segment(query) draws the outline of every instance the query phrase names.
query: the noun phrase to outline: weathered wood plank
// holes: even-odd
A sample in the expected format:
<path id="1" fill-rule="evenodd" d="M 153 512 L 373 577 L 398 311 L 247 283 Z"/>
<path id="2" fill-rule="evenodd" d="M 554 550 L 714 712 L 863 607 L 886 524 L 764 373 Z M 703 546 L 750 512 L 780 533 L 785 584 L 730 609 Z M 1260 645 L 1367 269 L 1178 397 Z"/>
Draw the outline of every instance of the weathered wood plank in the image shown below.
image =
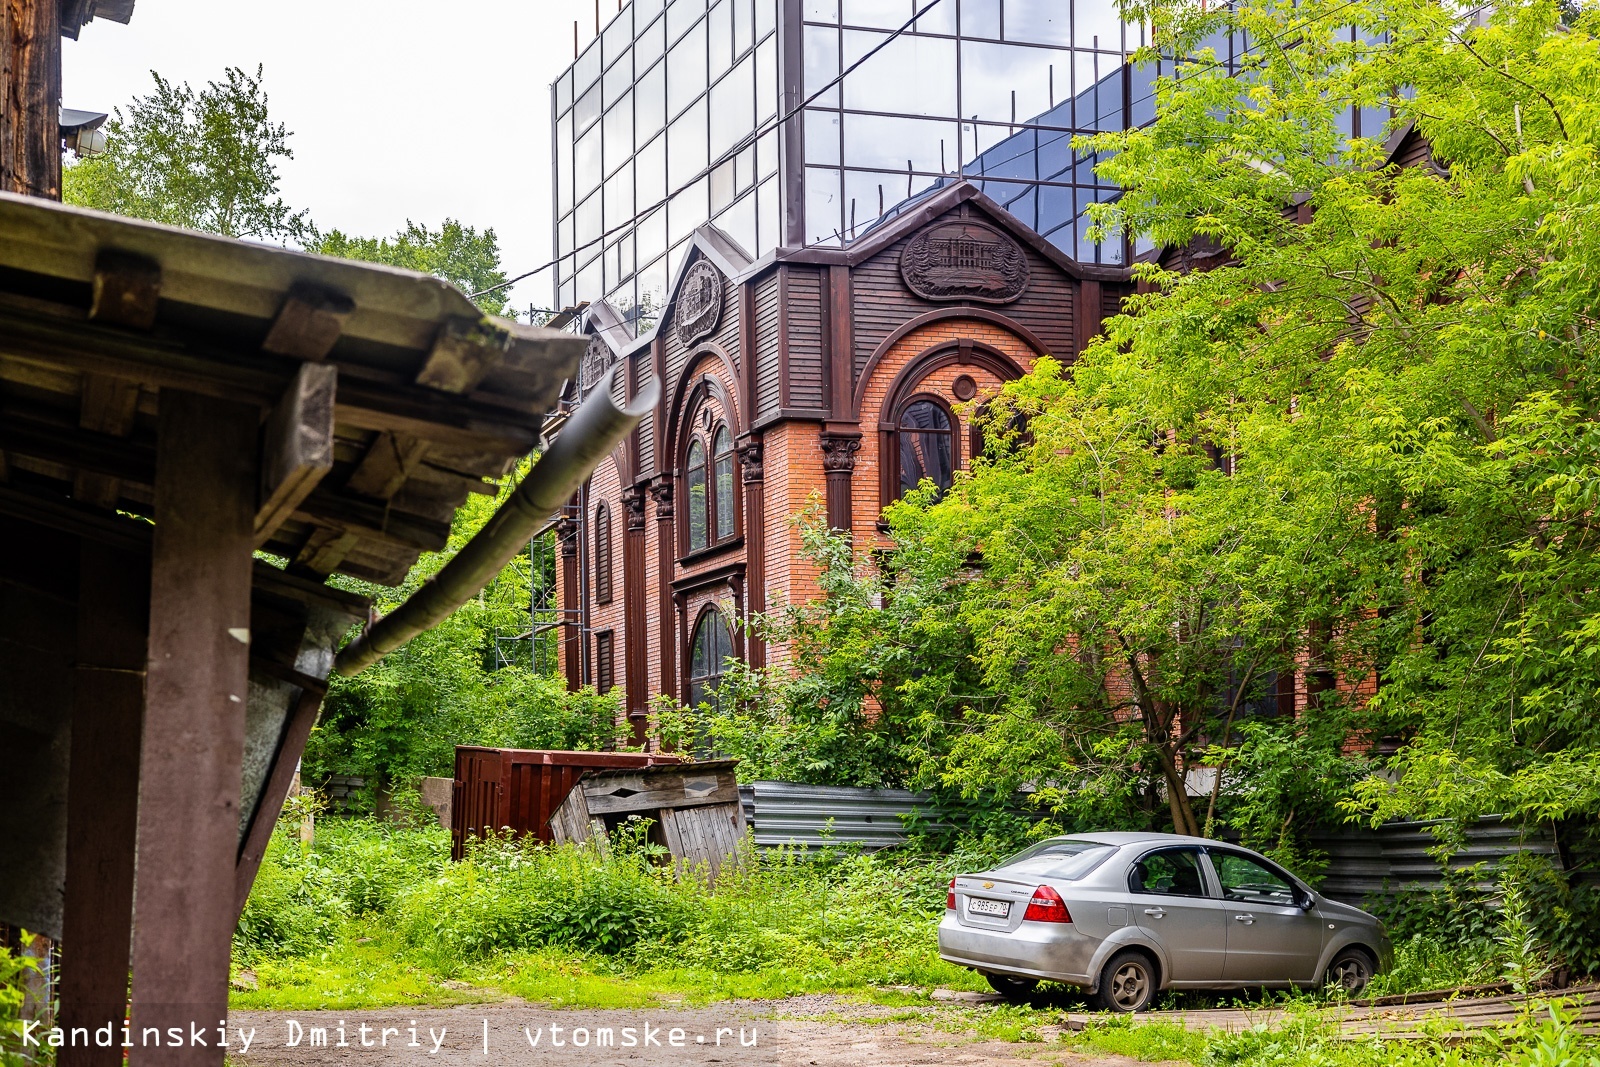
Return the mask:
<path id="1" fill-rule="evenodd" d="M 257 481 L 257 410 L 253 408 L 168 389 L 160 397 L 146 712 L 140 758 L 132 1026 L 188 1029 L 192 1023 L 214 1026 L 227 1012 L 229 955 L 234 924 L 249 642 L 252 533 Z M 130 1067 L 217 1067 L 223 1059 L 220 1048 L 136 1048 L 130 1050 Z"/>
<path id="2" fill-rule="evenodd" d="M 87 374 L 82 379 L 79 426 L 86 430 L 111 437 L 125 438 L 133 431 L 140 391 L 137 383 L 101 375 Z M 77 499 L 102 507 L 114 507 L 120 498 L 120 482 L 115 477 L 80 469 L 75 476 L 73 496 Z"/>
<path id="3" fill-rule="evenodd" d="M 108 248 L 98 255 L 93 278 L 91 306 L 89 312 L 89 321 L 141 330 L 149 330 L 154 327 L 158 311 L 162 278 L 160 265 L 152 259 Z"/>
<path id="4" fill-rule="evenodd" d="M 708 793 L 696 792 L 689 796 L 681 789 L 653 789 L 627 796 L 587 793 L 587 800 L 590 811 L 603 814 L 642 813 L 660 809 L 689 808 L 731 802 L 739 797 L 736 783 L 726 783 Z"/>
<path id="5" fill-rule="evenodd" d="M 262 546 L 332 469 L 334 454 L 334 417 L 337 370 L 332 364 L 303 363 L 264 427 L 260 497 L 254 523 L 254 544 Z"/>
<path id="6" fill-rule="evenodd" d="M 56 200 L 61 198 L 61 146 L 58 108 L 61 97 L 60 25 L 58 4 L 49 0 L 5 0 L 0 3 L 0 97 L 0 190 Z"/>
<path id="7" fill-rule="evenodd" d="M 346 489 L 376 499 L 391 499 L 404 485 L 421 462 L 428 449 L 427 443 L 409 435 L 380 433 L 373 441 L 357 468 L 346 482 Z"/>
<path id="8" fill-rule="evenodd" d="M 274 828 L 286 800 L 307 741 L 315 724 L 324 688 L 307 685 L 302 688 L 285 726 L 282 739 L 263 789 L 257 810 L 253 815 L 238 858 L 235 876 L 235 924 L 242 913 Z"/>
<path id="9" fill-rule="evenodd" d="M 447 321 L 441 326 L 425 363 L 416 380 L 416 384 L 449 393 L 465 393 L 478 383 L 488 371 L 503 358 L 511 343 L 511 334 L 488 319 L 455 318 Z"/>
<path id="10" fill-rule="evenodd" d="M 290 289 L 261 346 L 265 352 L 310 361 L 320 361 L 326 358 L 339 339 L 345 322 L 355 309 L 354 302 L 347 296 L 323 287 L 296 282 Z"/>
<path id="11" fill-rule="evenodd" d="M 109 1022 L 115 1031 L 125 1018 L 135 870 L 139 761 L 130 755 L 139 751 L 143 712 L 149 596 L 149 558 L 84 541 L 80 547 L 79 588 L 67 829 L 67 863 L 62 942 L 73 945 L 63 964 L 60 989 L 62 1027 L 87 1027 L 91 1033 Z M 58 1051 L 57 1067 L 119 1067 L 123 1052 L 113 1044 L 106 1047 L 67 1046 Z"/>

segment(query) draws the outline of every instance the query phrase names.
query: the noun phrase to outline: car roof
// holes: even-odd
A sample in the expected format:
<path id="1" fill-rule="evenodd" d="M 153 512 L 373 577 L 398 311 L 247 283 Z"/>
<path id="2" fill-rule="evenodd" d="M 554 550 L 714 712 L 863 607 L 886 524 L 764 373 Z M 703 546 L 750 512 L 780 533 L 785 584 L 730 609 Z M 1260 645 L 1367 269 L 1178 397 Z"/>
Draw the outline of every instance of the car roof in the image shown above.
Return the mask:
<path id="1" fill-rule="evenodd" d="M 1227 842 L 1192 836 L 1150 832 L 1093 832 L 1056 835 L 1048 840 L 1062 840 L 1083 841 L 1120 847 L 1131 845 L 1154 844 L 1184 844 L 1235 847 Z"/>

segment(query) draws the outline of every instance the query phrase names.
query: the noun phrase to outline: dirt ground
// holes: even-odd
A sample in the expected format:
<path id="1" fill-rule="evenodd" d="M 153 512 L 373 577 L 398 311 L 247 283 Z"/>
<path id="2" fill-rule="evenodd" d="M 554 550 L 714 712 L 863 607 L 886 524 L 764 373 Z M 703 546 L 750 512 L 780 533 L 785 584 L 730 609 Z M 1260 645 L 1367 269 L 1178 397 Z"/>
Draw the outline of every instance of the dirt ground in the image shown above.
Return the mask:
<path id="1" fill-rule="evenodd" d="M 241 1067 L 313 1067 L 368 1064 L 525 1065 L 548 1063 L 588 1067 L 726 1064 L 730 1067 L 1001 1067 L 1132 1067 L 1133 1061 L 1118 1057 L 1084 1056 L 1044 1044 L 981 1041 L 914 1022 L 892 1020 L 893 1009 L 853 1004 L 831 997 L 810 996 L 772 1002 L 729 1002 L 704 1008 L 629 1010 L 555 1010 L 516 1001 L 441 1009 L 386 1009 L 334 1012 L 244 1011 L 232 1013 L 229 1027 L 256 1031 L 247 1054 L 234 1035 L 230 1062 Z M 309 1046 L 313 1027 L 327 1028 L 327 1047 Z M 601 1033 L 609 1030 L 612 1044 L 600 1045 Z M 342 1024 L 346 1047 L 337 1047 Z"/>

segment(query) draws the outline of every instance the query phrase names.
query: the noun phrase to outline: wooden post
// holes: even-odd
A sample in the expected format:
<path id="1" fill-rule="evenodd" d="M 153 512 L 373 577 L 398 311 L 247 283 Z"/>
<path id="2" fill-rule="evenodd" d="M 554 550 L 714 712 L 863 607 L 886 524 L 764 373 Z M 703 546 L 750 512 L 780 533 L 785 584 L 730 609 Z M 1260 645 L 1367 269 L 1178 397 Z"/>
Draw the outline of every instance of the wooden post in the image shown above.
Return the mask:
<path id="1" fill-rule="evenodd" d="M 670 473 L 664 473 L 651 483 L 650 492 L 654 501 L 657 526 L 657 622 L 659 642 L 659 668 L 658 691 L 676 699 L 680 697 L 677 685 L 674 616 L 675 605 L 672 582 L 676 569 L 676 544 L 674 514 L 674 485 Z M 656 434 L 664 434 L 664 422 L 658 418 L 654 425 Z M 658 463 L 663 446 L 657 443 Z"/>
<path id="2" fill-rule="evenodd" d="M 635 744 L 643 745 L 647 739 L 649 690 L 648 677 L 646 598 L 646 490 L 632 485 L 622 492 L 622 503 L 626 519 L 623 556 L 624 656 L 626 711 Z"/>
<path id="3" fill-rule="evenodd" d="M 582 669 L 583 607 L 578 577 L 578 523 L 565 514 L 557 523 L 558 540 L 560 545 L 562 638 L 561 652 L 568 691 L 577 692 L 584 682 Z"/>
<path id="4" fill-rule="evenodd" d="M 61 91 L 61 33 L 58 0 L 0 0 L 0 190 L 56 200 L 61 199 L 61 144 L 59 114 Z"/>
<path id="5" fill-rule="evenodd" d="M 134 882 L 140 740 L 146 664 L 146 629 L 149 618 L 149 561 L 85 539 L 80 550 L 76 664 L 72 705 L 72 740 L 68 799 L 66 881 L 63 922 L 63 959 L 60 992 L 62 1027 L 86 1027 L 91 1035 L 108 1024 L 115 1039 L 106 1047 L 66 1046 L 57 1051 L 57 1067 L 118 1067 L 122 1058 L 120 1031 L 126 1013 Z"/>
<path id="6" fill-rule="evenodd" d="M 240 848 L 241 769 L 247 692 L 253 521 L 256 509 L 258 409 L 167 389 L 160 394 L 145 728 L 141 748 L 137 886 L 133 950 L 131 1067 L 222 1065 L 224 1050 L 216 1045 L 217 1028 L 226 1017 L 231 936 L 236 918 L 236 862 Z M 163 1046 L 143 1046 L 146 1027 L 160 1027 Z M 186 1037 L 180 1048 L 165 1044 L 169 1028 L 179 1028 Z"/>

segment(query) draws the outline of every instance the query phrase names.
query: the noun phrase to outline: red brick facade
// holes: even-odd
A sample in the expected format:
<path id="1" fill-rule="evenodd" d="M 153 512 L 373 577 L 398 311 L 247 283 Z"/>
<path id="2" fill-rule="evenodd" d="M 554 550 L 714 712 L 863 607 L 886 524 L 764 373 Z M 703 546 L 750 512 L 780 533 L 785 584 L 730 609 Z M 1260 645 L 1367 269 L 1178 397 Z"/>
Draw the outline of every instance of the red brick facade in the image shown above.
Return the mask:
<path id="1" fill-rule="evenodd" d="M 730 625 L 735 654 L 754 664 L 783 663 L 783 648 L 764 648 L 745 625 L 753 614 L 816 595 L 816 567 L 802 556 L 794 519 L 811 508 L 858 538 L 879 539 L 879 513 L 900 491 L 896 420 L 908 403 L 929 399 L 948 414 L 955 467 L 968 466 L 975 445 L 970 419 L 983 400 L 1046 353 L 1070 362 L 1131 287 L 1124 270 L 1078 266 L 970 187 L 960 183 L 844 249 L 789 249 L 754 263 L 712 226 L 697 231 L 656 330 L 636 340 L 628 338 L 612 308 L 597 306 L 586 323 L 604 359 L 624 363 L 629 388 L 653 373 L 662 380 L 662 402 L 627 444 L 598 467 L 571 510 L 570 554 L 562 558 L 563 668 L 571 686 L 611 681 L 627 690 L 626 708 L 641 732 L 649 700 L 659 693 L 687 700 L 695 627 L 712 610 Z M 691 436 L 708 445 L 723 426 L 736 444 L 732 532 L 702 549 L 691 546 L 685 485 Z M 975 233 L 977 244 L 951 246 L 932 274 L 913 271 L 906 249 L 923 234 Z M 703 261 L 722 283 L 720 309 L 707 310 Z M 603 603 L 605 563 L 595 555 L 610 543 L 611 598 Z M 678 292 L 691 271 L 698 277 L 692 303 Z M 603 679 L 607 647 L 616 672 Z"/>

